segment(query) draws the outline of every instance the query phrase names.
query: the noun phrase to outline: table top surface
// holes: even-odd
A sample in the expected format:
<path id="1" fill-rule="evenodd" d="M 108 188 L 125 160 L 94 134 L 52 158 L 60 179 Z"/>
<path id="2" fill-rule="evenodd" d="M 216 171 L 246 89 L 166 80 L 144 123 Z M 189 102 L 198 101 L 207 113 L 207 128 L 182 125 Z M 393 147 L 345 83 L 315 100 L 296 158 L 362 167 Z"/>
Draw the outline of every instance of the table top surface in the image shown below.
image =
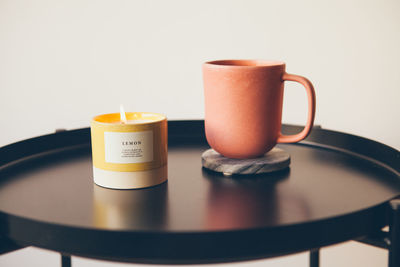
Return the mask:
<path id="1" fill-rule="evenodd" d="M 124 261 L 162 263 L 190 263 L 231 261 L 266 257 L 295 252 L 335 243 L 369 234 L 388 223 L 385 214 L 386 202 L 400 194 L 400 182 L 396 156 L 399 152 L 381 144 L 362 138 L 316 128 L 309 139 L 302 143 L 277 145 L 291 154 L 290 168 L 274 173 L 252 176 L 225 177 L 201 167 L 201 155 L 208 147 L 204 137 L 203 121 L 169 121 L 168 182 L 150 188 L 135 190 L 116 190 L 103 188 L 93 183 L 89 129 L 62 132 L 17 143 L 0 149 L 0 156 L 7 156 L 15 161 L 0 164 L 0 233 L 23 245 L 33 245 L 75 255 Z M 368 151 L 378 147 L 377 158 L 372 158 Z M 288 126 L 288 130 L 297 130 Z"/>

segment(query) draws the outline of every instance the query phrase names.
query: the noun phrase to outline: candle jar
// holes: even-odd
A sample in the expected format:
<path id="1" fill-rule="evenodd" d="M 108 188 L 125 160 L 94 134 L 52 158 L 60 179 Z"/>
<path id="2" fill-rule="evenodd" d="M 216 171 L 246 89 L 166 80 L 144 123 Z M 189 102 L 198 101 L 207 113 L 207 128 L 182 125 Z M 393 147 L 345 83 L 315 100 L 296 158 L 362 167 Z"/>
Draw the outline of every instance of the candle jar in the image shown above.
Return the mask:
<path id="1" fill-rule="evenodd" d="M 91 123 L 92 157 L 94 182 L 98 185 L 109 188 L 120 189 L 129 189 L 149 187 L 162 183 L 167 180 L 167 120 L 165 116 L 157 113 L 139 112 L 126 112 L 127 122 L 121 122 L 119 113 L 105 114 L 94 117 Z"/>

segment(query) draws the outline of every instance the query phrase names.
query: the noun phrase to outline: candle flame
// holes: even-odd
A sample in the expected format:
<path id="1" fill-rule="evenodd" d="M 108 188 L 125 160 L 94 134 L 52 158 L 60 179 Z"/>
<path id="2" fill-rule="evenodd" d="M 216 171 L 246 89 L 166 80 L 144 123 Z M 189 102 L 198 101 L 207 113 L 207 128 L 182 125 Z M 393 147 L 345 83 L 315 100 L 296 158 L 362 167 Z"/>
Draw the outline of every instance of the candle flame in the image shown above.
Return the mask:
<path id="1" fill-rule="evenodd" d="M 120 119 L 123 123 L 127 123 L 126 112 L 125 114 L 124 108 L 122 104 L 120 104 Z"/>

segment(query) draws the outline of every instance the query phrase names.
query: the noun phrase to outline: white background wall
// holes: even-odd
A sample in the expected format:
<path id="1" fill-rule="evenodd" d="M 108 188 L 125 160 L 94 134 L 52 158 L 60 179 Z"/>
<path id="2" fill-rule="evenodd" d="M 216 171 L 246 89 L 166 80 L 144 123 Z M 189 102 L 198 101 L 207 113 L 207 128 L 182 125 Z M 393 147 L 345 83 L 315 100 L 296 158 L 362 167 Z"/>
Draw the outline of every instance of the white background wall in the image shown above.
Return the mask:
<path id="1" fill-rule="evenodd" d="M 400 2 L 396 0 L 370 1 L 361 0 L 321 1 L 223 1 L 217 0 L 187 1 L 182 0 L 156 1 L 143 0 L 139 1 L 37 0 L 0 0 L 0 145 L 51 132 L 58 128 L 88 127 L 91 117 L 98 114 L 118 111 L 119 104 L 123 103 L 128 111 L 151 111 L 164 113 L 171 119 L 203 118 L 203 96 L 201 74 L 201 62 L 214 59 L 241 58 L 275 59 L 286 61 L 288 72 L 307 76 L 314 84 L 317 95 L 316 123 L 326 128 L 347 132 L 378 140 L 400 150 L 400 111 L 398 104 L 400 97 Z M 283 121 L 287 123 L 304 124 L 306 117 L 306 96 L 300 85 L 287 82 L 285 98 Z M 16 254 L 25 256 L 31 266 L 35 260 L 30 260 L 30 256 L 38 258 L 30 249 L 0 257 L 0 266 L 25 266 L 11 257 Z M 366 264 L 371 264 L 374 259 L 385 260 L 384 251 L 363 255 L 369 258 Z M 87 266 L 87 262 L 78 260 L 77 266 Z M 339 257 L 332 257 L 332 264 L 337 263 Z M 51 253 L 40 251 L 49 259 Z"/>

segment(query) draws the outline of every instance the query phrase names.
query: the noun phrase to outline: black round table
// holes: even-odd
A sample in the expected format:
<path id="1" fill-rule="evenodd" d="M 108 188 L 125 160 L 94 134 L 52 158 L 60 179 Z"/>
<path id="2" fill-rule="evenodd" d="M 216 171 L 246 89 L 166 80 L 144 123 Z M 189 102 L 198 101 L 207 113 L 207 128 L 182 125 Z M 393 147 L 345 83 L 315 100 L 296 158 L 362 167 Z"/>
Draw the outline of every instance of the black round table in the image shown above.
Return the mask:
<path id="1" fill-rule="evenodd" d="M 291 154 L 291 166 L 283 171 L 261 175 L 228 177 L 201 168 L 201 153 L 209 148 L 204 138 L 204 121 L 169 121 L 168 182 L 154 187 L 136 190 L 116 190 L 99 187 L 93 183 L 89 128 L 60 132 L 23 141 L 0 148 L 0 245 L 0 250 L 8 251 L 17 247 L 34 246 L 57 251 L 63 254 L 64 266 L 68 265 L 70 255 L 127 262 L 173 264 L 227 262 L 269 257 L 309 250 L 313 251 L 311 266 L 318 266 L 318 248 L 352 239 L 361 239 L 376 245 L 398 251 L 397 201 L 388 202 L 400 195 L 400 154 L 397 150 L 367 139 L 342 133 L 315 128 L 305 141 L 295 144 L 277 145 Z M 283 129 L 287 134 L 299 131 L 300 127 L 284 125 Z M 391 233 L 382 232 L 381 228 L 391 224 Z M 394 257 L 389 263 L 394 264 Z"/>

